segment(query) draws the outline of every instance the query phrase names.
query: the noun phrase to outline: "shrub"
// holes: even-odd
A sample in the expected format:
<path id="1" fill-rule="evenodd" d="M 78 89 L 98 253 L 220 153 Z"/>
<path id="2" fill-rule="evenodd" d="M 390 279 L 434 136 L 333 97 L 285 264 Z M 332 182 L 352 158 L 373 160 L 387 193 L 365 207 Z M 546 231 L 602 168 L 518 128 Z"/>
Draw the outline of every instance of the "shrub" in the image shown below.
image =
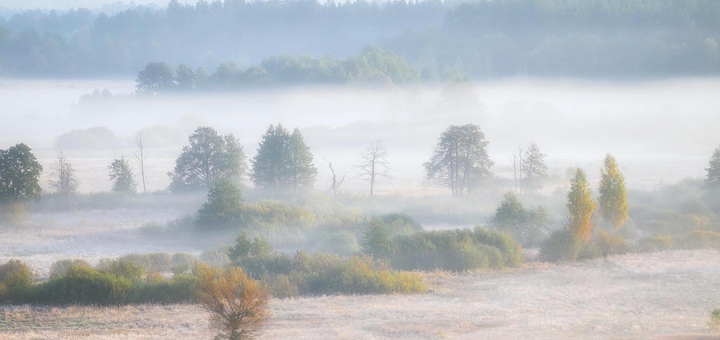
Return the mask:
<path id="1" fill-rule="evenodd" d="M 171 256 L 172 268 L 171 270 L 175 275 L 185 273 L 191 270 L 197 260 L 197 259 L 194 255 L 186 253 L 176 253 Z"/>
<path id="2" fill-rule="evenodd" d="M 674 245 L 674 241 L 672 236 L 664 234 L 657 234 L 657 235 L 640 240 L 638 247 L 640 251 L 649 252 L 654 252 L 672 249 Z"/>
<path id="3" fill-rule="evenodd" d="M 613 236 L 604 231 L 599 231 L 591 241 L 583 248 L 578 257 L 584 259 L 589 259 L 604 256 L 630 253 L 634 251 L 633 245 L 619 236 Z"/>
<path id="4" fill-rule="evenodd" d="M 119 278 L 123 278 L 132 282 L 138 282 L 142 278 L 145 273 L 145 268 L 135 264 L 132 262 L 122 258 L 117 260 L 110 263 L 101 271 Z"/>
<path id="5" fill-rule="evenodd" d="M 379 259 L 386 259 L 391 257 L 393 251 L 392 246 L 393 246 L 389 229 L 383 222 L 374 221 L 368 227 L 363 236 L 362 248 L 364 253 Z"/>
<path id="6" fill-rule="evenodd" d="M 316 251 L 333 253 L 343 255 L 351 255 L 357 253 L 360 249 L 357 239 L 353 233 L 346 231 L 327 231 L 319 235 L 319 239 L 316 247 Z"/>
<path id="7" fill-rule="evenodd" d="M 231 182 L 227 180 L 219 180 L 213 185 L 208 194 L 208 200 L 199 209 L 195 223 L 196 227 L 209 227 L 214 228 L 227 227 L 239 221 L 242 211 L 242 196 L 240 190 Z"/>
<path id="8" fill-rule="evenodd" d="M 677 241 L 677 247 L 684 249 L 692 249 L 709 248 L 720 249 L 720 233 L 715 232 L 707 230 L 695 230 L 681 237 Z"/>
<path id="9" fill-rule="evenodd" d="M 212 266 L 219 267 L 224 267 L 230 264 L 231 262 L 228 255 L 230 247 L 228 246 L 222 246 L 217 248 L 204 251 L 200 256 L 200 260 Z"/>
<path id="10" fill-rule="evenodd" d="M 391 213 L 379 217 L 378 220 L 382 223 L 387 226 L 389 230 L 392 237 L 399 235 L 406 235 L 411 234 L 416 232 L 420 232 L 424 231 L 422 225 L 408 215 L 400 213 Z"/>
<path id="11" fill-rule="evenodd" d="M 18 291 L 26 289 L 32 286 L 34 282 L 34 275 L 31 269 L 24 263 L 18 260 L 11 260 L 0 266 L 0 284 L 2 284 L 8 292 Z"/>
<path id="12" fill-rule="evenodd" d="M 65 275 L 70 268 L 74 266 L 91 267 L 86 261 L 79 259 L 64 259 L 56 261 L 52 264 L 50 269 L 49 274 L 50 279 L 52 279 Z"/>
<path id="13" fill-rule="evenodd" d="M 474 269 L 497 269 L 507 266 L 516 266 L 522 262 L 522 250 L 513 240 L 510 236 L 502 233 L 489 231 L 477 227 L 474 231 L 465 230 L 437 231 L 397 237 L 393 243 L 394 254 L 389 261 L 393 268 L 411 270 L 432 270 L 441 269 L 455 271 L 464 271 Z"/>
<path id="14" fill-rule="evenodd" d="M 716 309 L 711 312 L 710 323 L 715 327 L 720 327 L 720 309 Z"/>
<path id="15" fill-rule="evenodd" d="M 74 266 L 69 269 L 65 275 L 53 279 L 36 287 L 32 299 L 35 303 L 64 304 L 113 305 L 122 304 L 126 302 L 132 288 L 132 282 L 126 278 L 120 278 L 112 274 L 100 272 L 92 268 L 79 266 Z"/>
<path id="16" fill-rule="evenodd" d="M 540 260 L 550 262 L 571 261 L 575 261 L 585 244 L 581 239 L 574 237 L 571 231 L 567 228 L 563 228 L 555 231 L 542 243 L 540 251 Z"/>

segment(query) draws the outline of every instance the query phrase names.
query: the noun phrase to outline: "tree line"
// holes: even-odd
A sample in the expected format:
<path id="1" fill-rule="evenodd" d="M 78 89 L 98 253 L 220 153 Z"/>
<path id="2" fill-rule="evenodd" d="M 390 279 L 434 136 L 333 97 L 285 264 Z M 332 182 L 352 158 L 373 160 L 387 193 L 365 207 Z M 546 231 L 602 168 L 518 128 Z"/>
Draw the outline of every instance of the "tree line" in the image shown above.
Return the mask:
<path id="1" fill-rule="evenodd" d="M 383 50 L 376 46 L 367 46 L 361 55 L 344 59 L 338 59 L 328 56 L 322 58 L 282 56 L 266 58 L 258 65 L 242 70 L 233 62 L 221 63 L 210 76 L 204 68 L 199 67 L 194 70 L 185 64 L 181 64 L 175 68 L 164 62 L 150 62 L 136 77 L 136 88 L 139 93 L 150 94 L 212 90 L 224 90 L 236 88 L 266 86 L 281 84 L 327 84 L 372 83 L 400 84 L 418 81 L 420 77 L 417 71 L 402 58 L 389 51 Z"/>
<path id="2" fill-rule="evenodd" d="M 428 69 L 427 75 L 439 74 L 452 69 L 477 79 L 516 76 L 642 77 L 719 74 L 720 70 L 720 23 L 720 4 L 713 0 L 684 1 L 604 0 L 515 0 L 462 2 L 454 1 L 322 2 L 311 1 L 291 2 L 277 0 L 254 2 L 231 0 L 209 2 L 201 0 L 193 6 L 171 1 L 166 8 L 155 9 L 139 6 L 113 15 L 97 14 L 81 9 L 64 12 L 27 11 L 0 20 L 0 58 L 5 74 L 17 76 L 90 76 L 135 74 L 150 62 L 162 60 L 174 65 L 184 64 L 209 69 L 231 59 L 245 68 L 271 56 L 286 55 L 319 57 L 329 54 L 343 58 L 357 53 L 369 44 L 377 44 L 402 56 L 417 70 Z"/>
<path id="3" fill-rule="evenodd" d="M 258 153 L 250 160 L 250 166 L 240 141 L 232 134 L 221 135 L 212 127 L 199 127 L 192 133 L 175 162 L 175 166 L 168 174 L 171 180 L 169 191 L 174 192 L 208 191 L 217 182 L 226 181 L 238 187 L 248 175 L 256 188 L 273 192 L 310 190 L 314 187 L 318 173 L 312 152 L 299 129 L 288 130 L 281 124 L 268 126 L 258 145 Z M 495 176 L 491 170 L 494 163 L 486 150 L 489 144 L 480 126 L 473 124 L 451 125 L 441 135 L 428 161 L 423 164 L 427 182 L 447 187 L 453 196 L 466 196 L 483 187 L 484 182 Z M 0 150 L 0 203 L 7 203 L 40 197 L 42 190 L 38 182 L 43 169 L 27 144 L 18 144 L 5 150 Z M 608 154 L 601 174 L 600 205 L 604 218 L 616 226 L 621 225 L 628 213 L 610 212 L 623 209 L 613 206 L 619 201 L 626 201 L 623 177 L 614 158 Z M 515 179 L 523 190 L 534 191 L 541 189 L 548 178 L 545 155 L 535 143 L 515 156 L 513 163 L 519 168 Z M 370 197 L 374 194 L 379 180 L 390 178 L 389 153 L 381 141 L 373 141 L 364 151 L 354 166 L 360 178 L 368 181 Z M 107 169 L 113 192 L 136 193 L 138 183 L 129 158 L 123 156 L 112 161 Z M 594 211 L 595 206 L 585 201 L 589 194 L 585 173 L 579 168 L 573 178 L 570 193 L 582 211 L 572 215 L 570 224 L 583 231 L 587 224 L 588 211 Z M 68 195 L 76 192 L 79 184 L 73 166 L 61 152 L 52 167 L 51 187 L 58 193 Z M 720 147 L 713 152 L 705 181 L 708 192 L 720 192 Z M 135 159 L 140 169 L 141 184 L 145 192 L 145 155 L 142 135 L 137 135 Z M 334 179 L 329 192 L 337 193 L 345 177 L 338 178 L 331 161 L 326 161 Z M 583 239 L 588 232 L 577 232 Z M 513 200 L 506 197 L 510 207 Z"/>

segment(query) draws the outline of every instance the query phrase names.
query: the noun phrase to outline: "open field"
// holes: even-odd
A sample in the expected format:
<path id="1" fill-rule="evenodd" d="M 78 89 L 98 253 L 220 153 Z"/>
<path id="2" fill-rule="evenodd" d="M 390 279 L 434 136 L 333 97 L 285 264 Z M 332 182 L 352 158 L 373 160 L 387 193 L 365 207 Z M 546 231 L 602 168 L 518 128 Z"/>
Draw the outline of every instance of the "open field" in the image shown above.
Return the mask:
<path id="1" fill-rule="evenodd" d="M 272 322 L 262 337 L 266 339 L 676 339 L 713 339 L 713 331 L 708 324 L 709 312 L 720 305 L 720 253 L 713 250 L 675 251 L 650 254 L 636 254 L 574 264 L 556 265 L 532 264 L 518 270 L 462 275 L 431 274 L 425 278 L 433 288 L 432 293 L 409 296 L 337 296 L 276 300 L 271 303 Z M 74 307 L 62 308 L 0 307 L 0 338 L 9 340 L 47 339 L 208 339 L 212 337 L 205 313 L 196 306 L 133 306 L 113 308 Z"/>

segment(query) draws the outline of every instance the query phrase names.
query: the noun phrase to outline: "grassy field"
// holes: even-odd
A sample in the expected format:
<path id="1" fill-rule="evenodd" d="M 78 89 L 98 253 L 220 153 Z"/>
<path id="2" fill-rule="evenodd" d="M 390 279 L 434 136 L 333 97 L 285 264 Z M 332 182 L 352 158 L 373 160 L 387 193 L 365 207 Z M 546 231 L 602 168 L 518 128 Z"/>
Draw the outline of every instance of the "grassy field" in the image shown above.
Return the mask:
<path id="1" fill-rule="evenodd" d="M 275 300 L 271 304 L 271 322 L 261 339 L 675 339 L 712 339 L 714 333 L 708 324 L 709 312 L 720 305 L 720 253 L 712 250 L 636 254 L 567 265 L 529 265 L 521 269 L 463 275 L 430 274 L 425 278 L 432 288 L 432 293 L 408 296 L 337 296 Z M 76 307 L 58 308 L 0 307 L 0 338 L 12 340 L 39 339 L 211 339 L 214 333 L 208 328 L 207 315 L 197 307 L 188 305 L 162 306 L 142 305 L 112 308 Z"/>

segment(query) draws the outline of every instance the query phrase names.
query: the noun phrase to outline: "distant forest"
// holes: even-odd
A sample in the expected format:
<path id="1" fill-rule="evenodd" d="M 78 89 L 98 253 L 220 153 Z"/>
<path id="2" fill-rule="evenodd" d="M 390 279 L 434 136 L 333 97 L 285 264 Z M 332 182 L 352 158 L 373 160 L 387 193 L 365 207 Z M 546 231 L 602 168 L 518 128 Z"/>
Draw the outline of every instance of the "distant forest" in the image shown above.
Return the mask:
<path id="1" fill-rule="evenodd" d="M 367 45 L 376 45 L 401 57 L 417 72 L 439 75 L 450 72 L 456 72 L 477 80 L 519 76 L 559 76 L 605 78 L 642 78 L 680 76 L 716 75 L 720 73 L 720 0 L 503 0 L 464 2 L 452 0 L 441 1 L 335 2 L 318 3 L 312 0 L 286 1 L 278 0 L 260 1 L 226 0 L 185 5 L 172 0 L 166 8 L 134 7 L 111 15 L 80 9 L 62 12 L 50 11 L 28 11 L 0 18 L 0 71 L 3 76 L 24 77 L 60 77 L 135 76 L 151 62 L 163 62 L 214 71 L 224 63 L 231 62 L 241 69 L 247 69 L 273 57 L 347 58 L 363 54 Z"/>

